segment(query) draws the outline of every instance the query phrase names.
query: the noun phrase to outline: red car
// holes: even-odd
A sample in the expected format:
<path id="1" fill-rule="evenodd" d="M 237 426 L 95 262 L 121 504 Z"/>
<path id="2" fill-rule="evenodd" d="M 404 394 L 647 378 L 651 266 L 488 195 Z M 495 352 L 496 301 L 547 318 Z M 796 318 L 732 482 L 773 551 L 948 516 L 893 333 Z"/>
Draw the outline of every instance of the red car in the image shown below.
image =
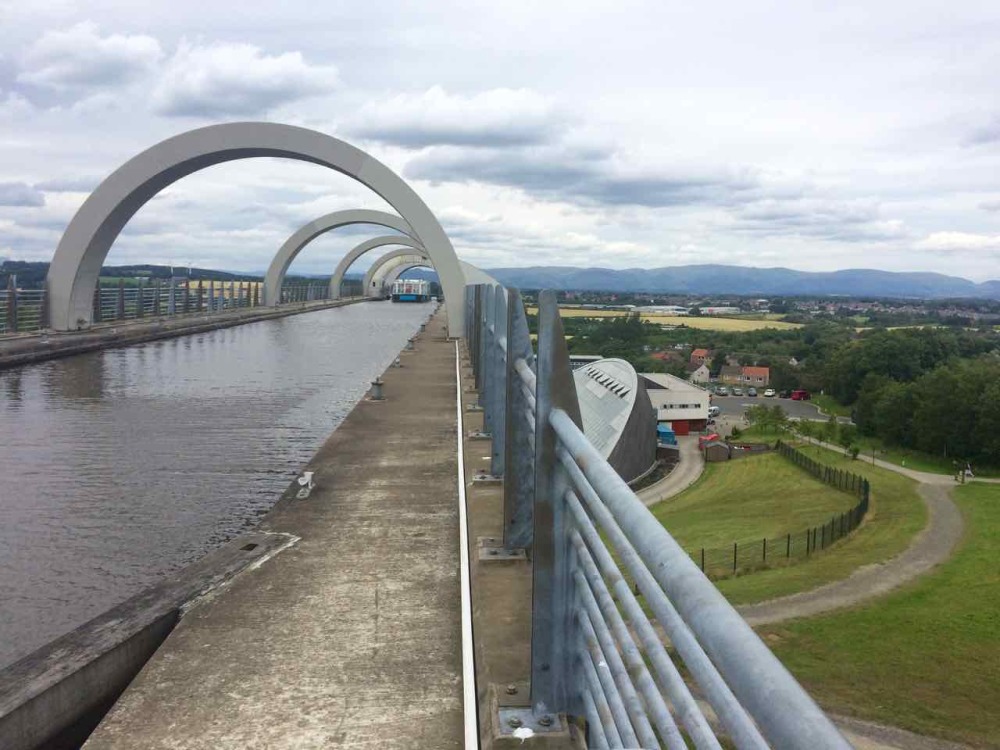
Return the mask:
<path id="1" fill-rule="evenodd" d="M 806 390 L 794 390 L 791 394 L 791 399 L 794 400 L 806 401 L 811 399 L 811 394 Z"/>

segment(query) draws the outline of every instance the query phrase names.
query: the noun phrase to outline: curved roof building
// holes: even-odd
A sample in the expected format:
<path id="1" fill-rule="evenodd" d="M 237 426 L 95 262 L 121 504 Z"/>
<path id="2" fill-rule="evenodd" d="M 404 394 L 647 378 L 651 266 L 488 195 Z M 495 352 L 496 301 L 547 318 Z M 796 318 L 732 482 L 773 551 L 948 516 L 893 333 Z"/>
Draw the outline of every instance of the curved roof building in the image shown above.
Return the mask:
<path id="1" fill-rule="evenodd" d="M 583 366 L 573 372 L 585 435 L 625 481 L 632 481 L 650 469 L 656 459 L 656 416 L 643 383 L 632 366 L 622 359 L 602 359 Z"/>

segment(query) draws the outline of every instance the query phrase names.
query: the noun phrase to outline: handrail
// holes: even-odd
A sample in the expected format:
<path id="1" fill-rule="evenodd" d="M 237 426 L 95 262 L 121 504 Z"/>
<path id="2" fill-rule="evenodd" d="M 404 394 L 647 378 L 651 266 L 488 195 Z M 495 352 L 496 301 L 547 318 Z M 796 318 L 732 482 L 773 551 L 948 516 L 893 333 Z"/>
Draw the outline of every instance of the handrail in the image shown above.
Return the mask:
<path id="1" fill-rule="evenodd" d="M 529 549 L 533 575 L 531 707 L 542 718 L 555 711 L 587 720 L 589 747 L 662 747 L 679 750 L 689 741 L 697 748 L 719 750 L 721 734 L 738 748 L 780 748 L 838 749 L 851 747 L 835 726 L 584 435 L 555 296 L 550 291 L 540 294 L 537 355 L 532 349 L 520 294 L 500 286 L 479 285 L 466 288 L 466 335 L 484 417 L 494 445 L 493 473 L 504 483 L 505 547 Z M 721 733 L 709 720 L 670 652 L 667 642 L 719 719 Z M 636 586 L 653 616 L 649 618 L 622 570 Z"/>

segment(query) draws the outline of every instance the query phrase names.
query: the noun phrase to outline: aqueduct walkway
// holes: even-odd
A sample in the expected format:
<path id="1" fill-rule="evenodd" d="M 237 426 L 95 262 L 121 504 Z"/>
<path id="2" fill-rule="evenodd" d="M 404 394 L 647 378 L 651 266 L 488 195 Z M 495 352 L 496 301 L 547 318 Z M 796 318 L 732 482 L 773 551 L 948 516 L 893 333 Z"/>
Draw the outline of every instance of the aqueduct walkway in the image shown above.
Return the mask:
<path id="1" fill-rule="evenodd" d="M 445 336 L 444 314 L 439 312 L 413 352 L 401 353 L 403 368 L 390 368 L 385 377 L 386 402 L 360 402 L 312 461 L 316 485 L 306 500 L 285 499 L 262 530 L 295 536 L 294 544 L 188 612 L 85 745 L 86 749 L 250 747 L 285 748 L 462 748 L 463 726 L 455 390 L 455 347 Z"/>

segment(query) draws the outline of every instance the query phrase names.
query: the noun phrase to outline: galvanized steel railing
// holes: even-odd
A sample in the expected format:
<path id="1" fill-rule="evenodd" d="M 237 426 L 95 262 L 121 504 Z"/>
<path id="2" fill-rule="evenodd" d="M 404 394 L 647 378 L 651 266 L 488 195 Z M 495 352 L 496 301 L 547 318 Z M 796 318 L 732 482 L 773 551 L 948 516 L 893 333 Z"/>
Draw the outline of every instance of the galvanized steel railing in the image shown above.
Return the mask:
<path id="1" fill-rule="evenodd" d="M 261 282 L 222 282 L 182 279 L 140 279 L 128 285 L 123 280 L 99 282 L 94 291 L 92 319 L 94 323 L 132 320 L 197 313 L 210 313 L 261 306 Z M 19 289 L 14 275 L 10 275 L 4 288 L 0 288 L 0 335 L 35 332 L 46 328 L 46 291 L 39 289 Z M 281 304 L 302 303 L 329 299 L 329 286 L 328 282 L 292 282 L 284 284 L 281 291 Z"/>
<path id="2" fill-rule="evenodd" d="M 531 707 L 540 727 L 552 725 L 551 713 L 586 718 L 589 746 L 597 748 L 720 748 L 722 736 L 739 748 L 849 748 L 849 744 L 810 697 L 585 437 L 555 295 L 544 291 L 539 298 L 537 357 L 533 351 L 520 293 L 492 284 L 466 287 L 466 339 L 491 447 L 491 473 L 503 479 L 505 523 L 504 544 L 508 550 L 529 549 L 533 576 L 531 667 Z"/>

